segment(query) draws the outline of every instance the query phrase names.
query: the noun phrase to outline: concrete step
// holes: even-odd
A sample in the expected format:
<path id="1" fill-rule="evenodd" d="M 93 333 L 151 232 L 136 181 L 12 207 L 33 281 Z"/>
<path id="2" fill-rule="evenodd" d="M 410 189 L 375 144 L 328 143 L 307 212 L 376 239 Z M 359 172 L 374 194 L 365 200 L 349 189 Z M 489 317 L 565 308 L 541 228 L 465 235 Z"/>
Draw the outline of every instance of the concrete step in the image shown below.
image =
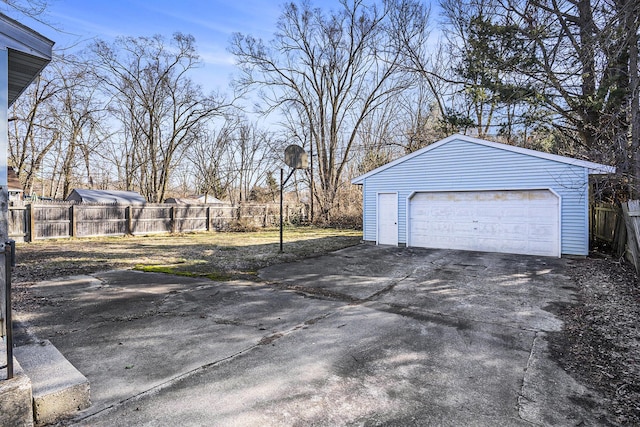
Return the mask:
<path id="1" fill-rule="evenodd" d="M 36 425 L 54 423 L 70 416 L 79 411 L 90 406 L 90 389 L 89 382 L 56 348 L 49 340 L 44 340 L 37 343 L 20 346 L 14 349 L 14 355 L 31 381 L 32 385 L 33 407 L 33 416 Z"/>
<path id="2" fill-rule="evenodd" d="M 14 375 L 12 379 L 7 379 L 6 358 L 6 344 L 4 340 L 0 338 L 0 426 L 14 426 L 29 427 L 33 426 L 32 403 L 32 390 L 30 378 L 24 373 L 24 371 L 14 356 Z"/>

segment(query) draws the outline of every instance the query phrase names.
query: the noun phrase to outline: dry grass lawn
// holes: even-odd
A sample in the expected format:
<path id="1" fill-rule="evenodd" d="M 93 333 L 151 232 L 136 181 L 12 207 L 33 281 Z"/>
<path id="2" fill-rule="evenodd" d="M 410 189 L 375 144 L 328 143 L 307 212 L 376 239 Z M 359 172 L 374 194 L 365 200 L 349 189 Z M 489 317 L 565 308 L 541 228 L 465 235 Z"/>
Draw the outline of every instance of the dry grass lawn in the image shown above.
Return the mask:
<path id="1" fill-rule="evenodd" d="M 237 278 L 251 279 L 255 277 L 257 270 L 266 266 L 320 255 L 359 243 L 362 237 L 361 231 L 328 229 L 311 227 L 291 227 L 284 230 L 284 251 L 279 253 L 279 229 L 273 229 L 244 233 L 199 233 L 170 235 L 52 240 L 18 244 L 17 251 L 18 260 L 13 279 L 16 284 L 33 282 L 72 275 L 85 274 L 119 268 L 134 268 L 145 271 L 153 271 L 223 280 Z"/>

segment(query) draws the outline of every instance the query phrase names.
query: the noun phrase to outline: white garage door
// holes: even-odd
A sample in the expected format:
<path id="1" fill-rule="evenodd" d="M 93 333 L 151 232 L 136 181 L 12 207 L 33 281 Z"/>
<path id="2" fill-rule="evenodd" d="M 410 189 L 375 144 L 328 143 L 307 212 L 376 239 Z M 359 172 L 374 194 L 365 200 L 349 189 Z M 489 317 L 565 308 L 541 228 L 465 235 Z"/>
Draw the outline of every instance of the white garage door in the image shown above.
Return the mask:
<path id="1" fill-rule="evenodd" d="M 553 192 L 545 190 L 512 191 L 444 192 L 432 192 L 416 193 L 409 201 L 409 245 L 421 247 L 553 256 L 560 256 L 559 231 L 559 199 Z"/>

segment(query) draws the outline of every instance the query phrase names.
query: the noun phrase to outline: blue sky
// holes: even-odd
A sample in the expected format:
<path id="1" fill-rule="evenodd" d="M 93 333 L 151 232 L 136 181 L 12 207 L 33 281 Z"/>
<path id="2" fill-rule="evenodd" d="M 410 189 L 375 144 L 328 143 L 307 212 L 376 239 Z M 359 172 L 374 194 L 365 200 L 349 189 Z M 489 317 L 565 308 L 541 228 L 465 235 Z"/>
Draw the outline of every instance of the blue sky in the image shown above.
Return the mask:
<path id="1" fill-rule="evenodd" d="M 282 1 L 256 0 L 88 0 L 49 0 L 49 7 L 43 19 L 51 25 L 44 25 L 24 17 L 2 4 L 0 11 L 30 27 L 56 42 L 54 49 L 68 48 L 72 53 L 95 38 L 110 40 L 118 36 L 148 36 L 160 34 L 168 38 L 177 31 L 194 35 L 204 66 L 192 75 L 193 79 L 202 85 L 206 92 L 218 89 L 226 92 L 231 75 L 234 71 L 233 58 L 227 51 L 230 37 L 235 31 L 267 39 L 272 36 L 281 8 Z"/>
<path id="2" fill-rule="evenodd" d="M 291 0 L 76 0 L 42 0 L 48 2 L 48 9 L 42 18 L 48 25 L 30 19 L 20 15 L 0 1 L 0 11 L 30 27 L 56 42 L 54 49 L 75 52 L 96 38 L 109 41 L 118 36 L 149 36 L 160 34 L 169 38 L 176 32 L 194 35 L 203 66 L 192 73 L 191 78 L 201 85 L 207 94 L 211 91 L 230 92 L 229 85 L 232 75 L 236 70 L 233 57 L 227 50 L 232 33 L 239 32 L 270 40 L 273 34 L 284 3 Z M 312 5 L 326 9 L 334 9 L 339 5 L 338 0 L 312 0 Z"/>

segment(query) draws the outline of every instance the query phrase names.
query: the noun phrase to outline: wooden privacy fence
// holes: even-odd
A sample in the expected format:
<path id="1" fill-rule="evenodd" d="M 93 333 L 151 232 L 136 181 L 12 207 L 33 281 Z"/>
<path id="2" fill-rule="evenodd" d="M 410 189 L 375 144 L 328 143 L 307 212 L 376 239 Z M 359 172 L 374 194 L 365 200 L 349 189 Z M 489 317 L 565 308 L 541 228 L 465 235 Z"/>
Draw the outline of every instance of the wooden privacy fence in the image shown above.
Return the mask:
<path id="1" fill-rule="evenodd" d="M 279 204 L 255 205 L 180 205 L 164 204 L 126 205 L 109 204 L 39 203 L 10 206 L 8 214 L 9 237 L 17 241 L 30 241 L 54 238 L 138 235 L 184 232 L 209 231 L 222 231 L 238 228 L 268 227 L 279 225 Z M 298 223 L 306 220 L 306 210 L 304 205 L 285 205 L 283 214 L 286 223 Z"/>
<path id="2" fill-rule="evenodd" d="M 615 205 L 607 204 L 595 204 L 592 208 L 591 237 L 597 240 L 601 240 L 609 243 L 613 243 L 614 239 L 620 211 L 620 208 Z"/>
<path id="3" fill-rule="evenodd" d="M 626 245 L 626 234 L 625 223 L 622 208 L 618 205 L 612 204 L 598 203 L 591 207 L 590 237 L 593 242 L 605 242 L 617 256 L 621 257 L 624 254 Z"/>
<path id="4" fill-rule="evenodd" d="M 631 200 L 618 206 L 614 205 L 597 205 L 592 207 L 591 228 L 592 239 L 609 243 L 613 253 L 620 258 L 624 257 L 633 264 L 637 272 L 640 272 L 640 200 Z"/>

